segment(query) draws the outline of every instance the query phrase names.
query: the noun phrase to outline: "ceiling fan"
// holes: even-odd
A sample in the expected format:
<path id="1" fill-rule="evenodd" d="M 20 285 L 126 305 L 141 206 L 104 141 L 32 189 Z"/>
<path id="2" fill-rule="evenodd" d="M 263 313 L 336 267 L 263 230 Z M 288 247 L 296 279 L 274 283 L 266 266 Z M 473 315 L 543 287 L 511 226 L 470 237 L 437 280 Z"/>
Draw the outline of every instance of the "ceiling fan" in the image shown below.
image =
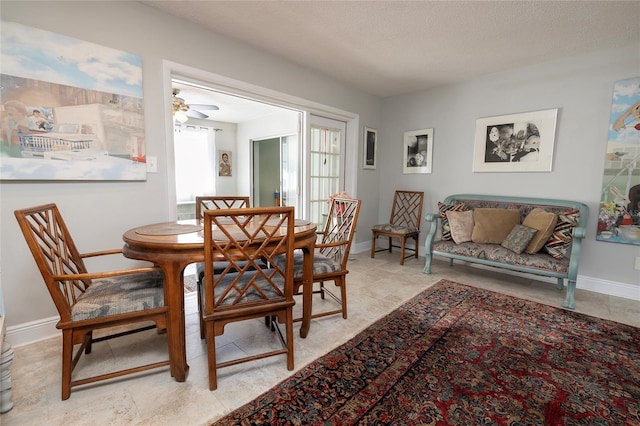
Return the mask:
<path id="1" fill-rule="evenodd" d="M 215 105 L 199 104 L 187 104 L 184 99 L 178 96 L 180 89 L 174 87 L 173 92 L 173 102 L 172 100 L 173 108 L 174 118 L 181 123 L 183 123 L 187 121 L 189 117 L 204 119 L 210 117 L 198 110 L 219 110 L 219 107 Z"/>

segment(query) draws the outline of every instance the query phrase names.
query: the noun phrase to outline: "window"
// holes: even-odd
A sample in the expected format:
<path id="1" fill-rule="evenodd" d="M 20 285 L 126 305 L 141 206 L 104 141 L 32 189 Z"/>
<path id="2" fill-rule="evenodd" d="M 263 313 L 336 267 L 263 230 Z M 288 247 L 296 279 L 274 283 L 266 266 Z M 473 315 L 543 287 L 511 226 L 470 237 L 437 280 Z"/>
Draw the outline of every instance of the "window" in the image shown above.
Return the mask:
<path id="1" fill-rule="evenodd" d="M 324 217 L 328 212 L 328 207 L 327 201 L 330 195 L 334 194 L 341 191 L 341 143 L 342 131 L 335 129 L 311 126 L 310 154 L 310 187 L 311 189 L 309 198 L 310 206 L 310 220 L 320 225 L 324 224 Z"/>
<path id="2" fill-rule="evenodd" d="M 193 204 L 197 195 L 215 195 L 215 178 L 217 170 L 217 162 L 215 156 L 215 132 L 211 127 L 186 125 L 175 125 L 174 130 L 174 144 L 176 195 L 176 199 L 179 205 L 183 203 L 188 204 Z"/>

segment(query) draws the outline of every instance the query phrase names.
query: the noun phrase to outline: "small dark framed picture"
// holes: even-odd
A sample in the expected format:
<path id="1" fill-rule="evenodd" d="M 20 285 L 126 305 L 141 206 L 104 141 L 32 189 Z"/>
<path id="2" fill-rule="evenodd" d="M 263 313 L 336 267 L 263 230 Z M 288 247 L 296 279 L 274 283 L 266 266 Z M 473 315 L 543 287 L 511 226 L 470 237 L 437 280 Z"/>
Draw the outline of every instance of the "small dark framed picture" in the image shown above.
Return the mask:
<path id="1" fill-rule="evenodd" d="M 364 151 L 364 160 L 363 169 L 376 169 L 377 142 L 377 130 L 371 128 L 365 127 L 364 130 L 364 139 L 363 143 Z"/>

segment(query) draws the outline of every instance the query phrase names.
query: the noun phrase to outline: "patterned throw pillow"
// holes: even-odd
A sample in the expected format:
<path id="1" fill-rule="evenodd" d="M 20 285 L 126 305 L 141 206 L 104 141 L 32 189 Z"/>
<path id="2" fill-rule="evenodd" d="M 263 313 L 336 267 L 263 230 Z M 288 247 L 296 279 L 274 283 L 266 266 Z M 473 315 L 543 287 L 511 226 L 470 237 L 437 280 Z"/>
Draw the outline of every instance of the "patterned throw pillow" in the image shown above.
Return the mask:
<path id="1" fill-rule="evenodd" d="M 474 226 L 474 213 L 472 210 L 464 211 L 456 211 L 448 210 L 446 213 L 450 226 L 451 235 L 455 243 L 458 244 L 465 242 L 471 241 L 471 238 Z"/>
<path id="2" fill-rule="evenodd" d="M 544 246 L 544 250 L 556 259 L 562 259 L 567 253 L 572 242 L 572 235 L 573 229 L 577 226 L 580 214 L 579 210 L 575 210 L 562 214 L 558 214 L 558 218 L 556 226 L 553 233 Z"/>
<path id="3" fill-rule="evenodd" d="M 463 204 L 448 205 L 438 201 L 438 207 L 440 214 L 441 218 L 442 232 L 442 240 L 452 240 L 451 232 L 450 227 L 446 213 L 448 211 L 465 211 L 469 210 L 467 205 Z"/>
<path id="4" fill-rule="evenodd" d="M 518 254 L 521 254 L 531 241 L 534 237 L 538 231 L 536 229 L 526 226 L 518 224 L 514 226 L 512 230 L 500 245 Z"/>

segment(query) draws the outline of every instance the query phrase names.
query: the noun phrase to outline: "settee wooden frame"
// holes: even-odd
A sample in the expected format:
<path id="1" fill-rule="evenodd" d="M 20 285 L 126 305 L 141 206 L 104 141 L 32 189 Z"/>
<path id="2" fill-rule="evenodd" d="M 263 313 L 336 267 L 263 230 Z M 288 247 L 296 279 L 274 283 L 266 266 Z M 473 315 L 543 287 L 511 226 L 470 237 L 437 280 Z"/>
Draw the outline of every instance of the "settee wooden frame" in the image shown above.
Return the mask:
<path id="1" fill-rule="evenodd" d="M 560 207 L 569 210 L 579 210 L 580 213 L 577 226 L 573 229 L 573 239 L 570 249 L 567 254 L 569 260 L 566 272 L 530 268 L 508 263 L 456 254 L 432 249 L 433 244 L 436 240 L 436 234 L 441 217 L 439 213 L 429 213 L 425 215 L 425 221 L 431 225 L 425 240 L 425 254 L 426 260 L 423 273 L 431 273 L 432 256 L 441 256 L 449 259 L 449 263 L 452 267 L 454 260 L 469 262 L 515 271 L 521 273 L 557 278 L 557 288 L 561 291 L 564 287 L 564 280 L 567 279 L 567 290 L 565 299 L 562 306 L 571 309 L 575 309 L 574 291 L 575 292 L 582 241 L 586 235 L 586 227 L 589 209 L 586 204 L 574 201 L 554 199 L 516 197 L 474 194 L 456 194 L 445 197 L 444 204 L 450 205 L 462 203 L 466 201 L 474 202 L 493 202 L 503 205 L 515 205 L 535 207 Z"/>

